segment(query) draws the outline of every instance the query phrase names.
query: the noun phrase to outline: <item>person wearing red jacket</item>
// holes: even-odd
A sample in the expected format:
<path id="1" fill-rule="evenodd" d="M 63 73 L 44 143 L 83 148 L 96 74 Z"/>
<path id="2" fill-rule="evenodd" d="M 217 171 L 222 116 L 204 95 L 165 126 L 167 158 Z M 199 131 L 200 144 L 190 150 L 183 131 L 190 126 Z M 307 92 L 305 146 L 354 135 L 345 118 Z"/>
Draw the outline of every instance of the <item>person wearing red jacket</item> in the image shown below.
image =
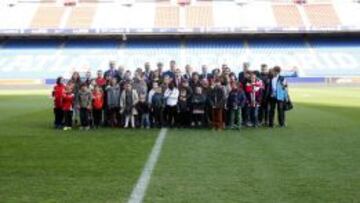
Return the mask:
<path id="1" fill-rule="evenodd" d="M 96 83 L 96 85 L 100 86 L 103 90 L 106 84 L 106 80 L 103 76 L 103 74 L 102 70 L 98 70 L 97 74 L 97 78 L 95 79 Z"/>
<path id="2" fill-rule="evenodd" d="M 103 109 L 104 99 L 104 95 L 102 89 L 99 85 L 96 85 L 92 94 L 93 94 L 93 99 L 92 106 L 93 106 L 92 110 L 94 122 L 94 127 L 97 128 L 101 125 L 102 119 Z"/>
<path id="3" fill-rule="evenodd" d="M 261 99 L 261 93 L 262 83 L 257 77 L 255 73 L 251 73 L 250 79 L 251 80 L 247 82 L 245 86 L 245 91 L 247 95 L 247 103 L 249 108 L 250 122 L 249 126 L 256 127 L 258 127 L 258 109 L 260 105 Z"/>
<path id="4" fill-rule="evenodd" d="M 53 89 L 52 96 L 54 100 L 54 117 L 55 115 L 54 125 L 56 129 L 61 129 L 63 124 L 63 104 L 62 95 L 63 95 L 65 90 L 64 81 L 63 77 L 58 77 L 56 81 L 56 84 Z"/>
<path id="5" fill-rule="evenodd" d="M 63 129 L 66 130 L 71 130 L 72 128 L 73 107 L 74 99 L 74 94 L 70 85 L 67 85 L 65 89 L 65 93 L 63 95 L 63 109 L 65 121 L 65 125 Z"/>

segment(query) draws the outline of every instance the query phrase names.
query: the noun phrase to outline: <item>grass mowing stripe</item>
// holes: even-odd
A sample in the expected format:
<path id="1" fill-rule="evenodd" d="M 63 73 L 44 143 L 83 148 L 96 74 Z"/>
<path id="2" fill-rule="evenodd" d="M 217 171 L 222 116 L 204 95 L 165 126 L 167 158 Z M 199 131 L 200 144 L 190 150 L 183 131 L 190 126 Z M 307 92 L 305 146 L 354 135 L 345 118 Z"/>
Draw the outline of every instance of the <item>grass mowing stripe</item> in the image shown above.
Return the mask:
<path id="1" fill-rule="evenodd" d="M 129 200 L 128 203 L 138 203 L 142 202 L 149 184 L 152 172 L 155 166 L 159 156 L 164 141 L 166 136 L 167 130 L 166 128 L 161 129 L 161 130 L 149 157 L 140 177 L 138 180 L 136 185 L 133 190 Z"/>

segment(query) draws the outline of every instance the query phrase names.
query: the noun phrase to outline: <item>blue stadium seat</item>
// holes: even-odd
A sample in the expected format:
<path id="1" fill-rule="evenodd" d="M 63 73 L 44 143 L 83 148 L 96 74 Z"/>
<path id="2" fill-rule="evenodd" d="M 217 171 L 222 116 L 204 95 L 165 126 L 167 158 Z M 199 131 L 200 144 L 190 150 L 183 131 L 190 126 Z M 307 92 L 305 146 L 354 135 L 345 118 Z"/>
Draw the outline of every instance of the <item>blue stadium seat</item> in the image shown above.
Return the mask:
<path id="1" fill-rule="evenodd" d="M 27 48 L 30 49 L 34 49 L 53 48 L 59 48 L 62 43 L 62 41 L 61 40 L 51 39 L 22 39 L 20 40 L 13 39 L 9 40 L 6 40 L 2 45 L 3 48 L 25 49 Z"/>
<path id="2" fill-rule="evenodd" d="M 108 39 L 88 40 L 83 40 L 78 39 L 74 40 L 70 40 L 66 41 L 64 48 L 79 48 L 83 49 L 90 48 L 98 48 L 115 49 L 119 47 L 120 45 L 120 41 L 116 40 Z"/>

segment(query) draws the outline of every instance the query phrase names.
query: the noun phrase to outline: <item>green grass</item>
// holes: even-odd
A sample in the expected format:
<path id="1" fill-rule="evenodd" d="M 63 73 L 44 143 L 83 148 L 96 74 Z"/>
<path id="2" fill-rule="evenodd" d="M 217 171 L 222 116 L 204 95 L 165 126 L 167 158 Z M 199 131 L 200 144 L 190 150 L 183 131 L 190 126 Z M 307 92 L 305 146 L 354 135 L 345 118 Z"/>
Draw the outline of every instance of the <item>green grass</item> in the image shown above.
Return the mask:
<path id="1" fill-rule="evenodd" d="M 133 131 L 116 129 L 112 130 L 107 129 L 87 132 L 75 131 L 67 132 L 52 130 L 51 101 L 45 96 L 0 96 L 0 103 L 0 188 L 0 202 L 125 202 L 141 171 L 158 133 L 157 130 L 144 131 L 140 130 Z"/>
<path id="2" fill-rule="evenodd" d="M 159 159 L 154 172 L 144 202 L 325 202 L 360 202 L 360 103 L 359 88 L 292 88 L 291 96 L 295 104 L 295 109 L 288 113 L 288 127 L 284 129 L 244 129 L 240 131 L 227 131 L 219 132 L 208 130 L 169 130 Z M 27 95 L 22 91 L 19 95 L 3 94 L 0 99 L 0 202 L 126 202 L 154 144 L 158 130 L 135 130 L 103 129 L 96 131 L 84 132 L 76 131 L 66 132 L 52 130 L 51 100 L 47 96 L 39 94 Z"/>

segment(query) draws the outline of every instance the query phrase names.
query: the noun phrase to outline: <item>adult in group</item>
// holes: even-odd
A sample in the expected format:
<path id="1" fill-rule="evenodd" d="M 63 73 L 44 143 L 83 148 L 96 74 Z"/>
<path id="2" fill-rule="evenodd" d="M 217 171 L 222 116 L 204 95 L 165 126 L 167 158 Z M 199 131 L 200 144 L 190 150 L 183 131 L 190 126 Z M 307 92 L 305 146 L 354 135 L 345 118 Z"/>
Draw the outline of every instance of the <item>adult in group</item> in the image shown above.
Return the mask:
<path id="1" fill-rule="evenodd" d="M 260 124 L 262 124 L 266 126 L 268 126 L 269 122 L 269 100 L 270 88 L 269 90 L 271 80 L 267 64 L 262 64 L 261 66 L 261 70 L 259 78 L 262 82 L 261 97 L 261 106 L 260 104 L 258 119 Z"/>
<path id="2" fill-rule="evenodd" d="M 175 60 L 171 60 L 169 66 L 170 64 L 170 66 L 169 70 L 163 73 L 163 76 L 167 76 L 166 75 L 170 77 L 172 80 L 173 81 L 175 81 L 175 74 L 176 68 L 176 64 Z"/>
<path id="3" fill-rule="evenodd" d="M 148 81 L 150 78 L 151 71 L 151 67 L 149 62 L 145 62 L 144 67 L 144 76 L 146 81 Z"/>
<path id="4" fill-rule="evenodd" d="M 246 73 L 250 71 L 250 64 L 248 62 L 244 62 L 246 63 L 243 63 L 243 70 L 239 73 L 238 78 L 239 81 L 244 87 L 245 85 L 248 81 L 248 78 L 246 77 Z"/>
<path id="5" fill-rule="evenodd" d="M 109 66 L 109 68 L 106 72 L 105 70 L 104 77 L 105 78 L 107 79 L 116 78 L 117 82 L 119 82 L 121 80 L 120 75 L 118 71 L 117 69 L 116 71 L 116 65 L 114 61 L 110 61 Z"/>
<path id="6" fill-rule="evenodd" d="M 196 72 L 195 71 L 192 75 L 191 80 L 190 79 L 189 84 L 193 91 L 195 91 L 195 89 L 196 87 L 201 85 L 200 82 L 199 74 Z"/>
<path id="7" fill-rule="evenodd" d="M 85 73 L 84 83 L 89 87 L 90 87 L 92 80 L 92 75 L 90 70 Z"/>
<path id="8" fill-rule="evenodd" d="M 157 65 L 157 71 L 160 77 L 164 76 L 163 75 L 163 68 L 164 66 L 162 62 L 158 62 Z M 162 79 L 161 77 L 160 79 Z"/>
<path id="9" fill-rule="evenodd" d="M 192 68 L 188 63 L 185 67 L 185 74 L 183 75 L 183 79 L 188 80 L 190 80 L 192 75 Z"/>
<path id="10" fill-rule="evenodd" d="M 207 79 L 208 81 L 212 78 L 212 74 L 210 73 L 208 73 L 208 67 L 206 65 L 202 65 L 201 72 L 200 76 L 199 76 L 201 80 L 203 79 Z"/>
<path id="11" fill-rule="evenodd" d="M 97 72 L 97 76 L 95 80 L 96 81 L 96 85 L 97 85 L 103 89 L 104 91 L 106 84 L 106 80 L 103 76 L 103 74 L 102 70 L 98 70 Z"/>
<path id="12" fill-rule="evenodd" d="M 280 75 L 281 71 L 281 69 L 279 66 L 275 66 L 272 71 L 273 76 L 271 80 L 270 87 L 270 104 L 269 123 L 269 127 L 274 127 L 275 108 L 277 109 L 278 119 L 278 123 L 280 127 L 285 127 L 285 108 L 284 110 L 285 103 L 288 98 L 287 86 L 287 82 L 285 78 L 284 77 Z"/>
<path id="13" fill-rule="evenodd" d="M 69 81 L 68 82 L 69 86 L 71 86 L 73 94 L 74 94 L 74 99 L 75 97 L 73 104 L 74 108 L 73 116 L 75 124 L 76 125 L 78 124 L 79 110 L 79 109 L 75 107 L 77 107 L 79 103 L 78 96 L 80 88 L 81 82 L 81 80 L 79 72 L 75 71 L 72 75 Z"/>
<path id="14" fill-rule="evenodd" d="M 181 71 L 178 67 L 175 71 L 175 78 L 174 82 L 176 87 L 179 88 L 181 86 L 182 78 Z"/>
<path id="15" fill-rule="evenodd" d="M 152 79 L 153 72 L 151 71 L 151 67 L 149 62 L 146 62 L 144 65 L 144 79 L 146 83 L 150 90 L 152 84 L 151 77 Z"/>

